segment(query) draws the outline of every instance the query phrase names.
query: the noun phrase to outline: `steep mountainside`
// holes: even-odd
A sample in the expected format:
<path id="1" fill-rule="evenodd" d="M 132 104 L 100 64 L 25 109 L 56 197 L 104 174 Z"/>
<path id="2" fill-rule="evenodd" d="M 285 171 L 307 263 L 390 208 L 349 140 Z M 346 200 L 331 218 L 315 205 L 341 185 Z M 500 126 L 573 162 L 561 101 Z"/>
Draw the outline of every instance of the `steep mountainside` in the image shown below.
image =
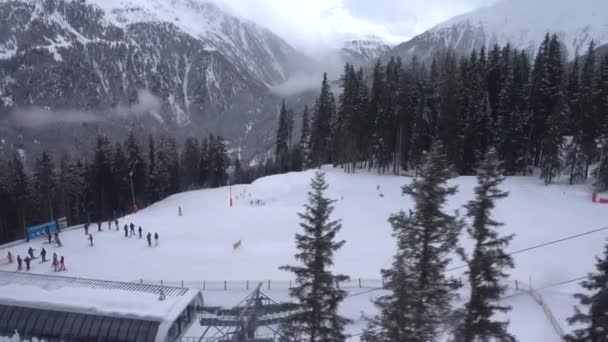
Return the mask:
<path id="1" fill-rule="evenodd" d="M 34 135 L 38 141 L 53 143 L 65 135 L 56 131 L 67 131 L 78 141 L 78 133 L 71 132 L 65 121 L 80 123 L 73 113 L 91 113 L 83 121 L 95 127 L 87 133 L 95 131 L 118 134 L 130 124 L 141 130 L 161 129 L 169 133 L 210 131 L 224 134 L 232 143 L 233 148 L 249 149 L 261 146 L 274 126 L 274 117 L 279 100 L 269 89 L 285 81 L 295 73 L 295 66 L 307 65 L 308 59 L 270 31 L 232 16 L 213 4 L 192 0 L 2 0 L 0 4 L 0 119 L 9 117 L 13 119 L 0 121 L 0 133 L 5 141 L 15 137 L 14 121 L 19 123 L 21 143 L 28 145 Z M 31 116 L 37 119 L 47 115 L 51 117 L 52 129 L 28 121 Z M 31 115 L 33 107 L 42 109 Z M 136 114 L 134 120 L 124 114 Z"/>
<path id="2" fill-rule="evenodd" d="M 601 0 L 569 0 L 559 1 L 539 0 L 535 1 L 519 0 L 502 0 L 496 4 L 451 19 L 397 46 L 383 57 L 399 56 L 408 61 L 413 55 L 426 60 L 436 53 L 450 48 L 459 54 L 468 54 L 474 49 L 496 44 L 503 45 L 508 43 L 517 48 L 526 50 L 533 56 L 547 32 L 558 34 L 570 58 L 577 54 L 582 54 L 591 40 L 601 43 L 608 43 L 608 21 L 603 13 L 608 12 L 608 2 Z"/>

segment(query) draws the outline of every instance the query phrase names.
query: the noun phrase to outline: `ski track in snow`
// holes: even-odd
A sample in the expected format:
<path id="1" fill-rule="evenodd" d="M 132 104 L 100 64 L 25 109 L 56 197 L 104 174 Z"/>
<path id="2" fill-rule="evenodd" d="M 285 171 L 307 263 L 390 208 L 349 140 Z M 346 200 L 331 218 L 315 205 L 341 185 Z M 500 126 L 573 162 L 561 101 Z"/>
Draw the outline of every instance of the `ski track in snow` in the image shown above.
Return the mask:
<path id="1" fill-rule="evenodd" d="M 95 247 L 90 247 L 82 229 L 66 231 L 62 235 L 63 248 L 48 247 L 41 239 L 0 249 L 0 256 L 4 257 L 8 251 L 24 256 L 29 245 L 38 250 L 44 246 L 50 255 L 55 252 L 66 257 L 67 275 L 125 281 L 145 281 L 185 282 L 189 284 L 215 281 L 244 282 L 228 291 L 219 288 L 203 291 L 207 305 L 237 305 L 247 294 L 244 281 L 249 280 L 251 289 L 257 281 L 266 280 L 290 282 L 291 274 L 278 270 L 278 266 L 294 263 L 294 234 L 300 231 L 298 215 L 306 199 L 313 170 L 263 178 L 250 185 L 232 185 L 234 208 L 229 208 L 229 188 L 223 188 L 187 192 L 172 196 L 137 213 L 120 219 L 120 231 L 108 231 L 106 222 L 99 233 L 94 222 L 89 229 L 94 235 Z M 343 226 L 338 238 L 346 240 L 346 244 L 336 255 L 334 270 L 356 278 L 380 280 L 380 269 L 389 265 L 396 246 L 387 219 L 391 213 L 412 208 L 412 199 L 401 195 L 401 186 L 410 182 L 412 178 L 381 175 L 363 172 L 355 175 L 346 174 L 338 169 L 326 169 L 329 185 L 328 195 L 336 200 L 333 218 L 341 218 Z M 551 185 L 546 187 L 536 177 L 509 177 L 502 187 L 510 192 L 509 197 L 498 202 L 494 217 L 505 224 L 501 234 L 517 234 L 508 249 L 513 251 L 606 226 L 608 207 L 591 203 L 589 190 L 584 186 Z M 604 231 L 514 255 L 516 268 L 510 272 L 509 286 L 513 288 L 515 280 L 532 284 L 536 288 L 583 276 L 594 269 L 595 256 L 601 253 L 608 233 Z M 521 341 L 560 341 L 540 307 L 530 296 L 518 295 L 502 301 L 514 308 L 506 317 L 512 321 L 509 330 Z M 575 283 L 539 291 L 565 331 L 572 329 L 564 322 L 573 312 L 572 307 L 576 302 L 571 295 L 581 289 Z M 355 322 L 348 327 L 349 333 L 358 334 L 365 325 L 364 317 L 377 312 L 370 300 L 383 291 L 373 291 L 366 294 L 347 298 L 341 307 L 341 312 Z M 460 191 L 449 199 L 447 210 L 459 209 L 474 196 L 475 177 L 460 177 L 449 181 Z M 125 238 L 122 226 L 131 222 L 144 229 L 144 238 Z M 287 286 L 272 288 L 263 292 L 276 300 L 289 300 Z M 147 232 L 160 234 L 160 246 L 149 248 L 144 239 Z M 34 263 L 32 272 L 53 274 L 47 264 Z M 200 336 L 200 327 L 194 326 L 187 336 Z M 233 244 L 240 240 L 243 246 L 239 251 L 232 251 Z M 472 244 L 466 237 L 460 243 L 469 250 Z M 0 270 L 13 270 L 15 266 L 2 264 Z M 455 256 L 451 266 L 459 266 L 463 263 Z M 458 277 L 462 276 L 463 269 L 451 272 Z M 349 289 L 351 295 L 367 289 Z M 178 205 L 182 208 L 183 216 L 178 216 Z M 466 291 L 462 292 L 461 304 L 466 298 Z"/>

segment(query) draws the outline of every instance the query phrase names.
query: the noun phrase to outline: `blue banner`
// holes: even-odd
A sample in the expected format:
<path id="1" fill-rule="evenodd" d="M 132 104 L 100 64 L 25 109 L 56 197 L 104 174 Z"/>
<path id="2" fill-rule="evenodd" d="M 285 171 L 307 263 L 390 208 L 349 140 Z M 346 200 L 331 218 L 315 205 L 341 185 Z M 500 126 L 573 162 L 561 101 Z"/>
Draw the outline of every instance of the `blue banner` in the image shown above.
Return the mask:
<path id="1" fill-rule="evenodd" d="M 30 227 L 26 228 L 26 232 L 28 240 L 47 235 L 47 233 L 53 234 L 54 233 L 58 230 L 57 223 L 53 221 L 47 223 Z"/>

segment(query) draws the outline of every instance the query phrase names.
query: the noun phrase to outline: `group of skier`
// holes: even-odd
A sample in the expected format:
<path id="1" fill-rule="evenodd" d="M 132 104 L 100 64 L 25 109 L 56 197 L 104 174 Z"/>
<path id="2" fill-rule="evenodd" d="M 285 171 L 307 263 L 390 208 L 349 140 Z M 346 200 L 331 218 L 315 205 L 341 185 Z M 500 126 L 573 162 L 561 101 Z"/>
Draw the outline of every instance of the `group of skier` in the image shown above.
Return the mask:
<path id="1" fill-rule="evenodd" d="M 135 225 L 131 222 L 129 225 L 125 224 L 123 228 L 125 237 L 131 237 L 136 235 Z M 90 246 L 94 246 L 93 235 L 89 233 L 89 228 L 90 224 L 86 223 L 84 226 L 84 232 L 88 237 L 89 242 Z M 119 219 L 115 219 L 107 222 L 109 231 L 112 227 L 112 223 L 114 223 L 116 227 L 116 231 L 120 230 L 119 229 Z M 152 235 L 149 231 L 146 236 L 147 241 L 150 248 L 152 245 Z M 143 239 L 143 230 L 141 226 L 138 226 L 137 232 L 139 239 Z M 153 235 L 157 247 L 159 238 L 158 232 Z M 102 231 L 102 224 L 100 220 L 97 223 L 99 233 Z"/>
<path id="2" fill-rule="evenodd" d="M 21 258 L 18 254 L 15 260 L 13 254 L 9 251 L 7 255 L 8 263 L 11 264 L 16 260 L 17 264 L 17 271 L 23 270 L 23 265 L 25 263 L 26 271 L 30 271 L 32 267 L 32 261 L 35 259 L 40 258 L 40 263 L 44 263 L 48 261 L 46 257 L 47 253 L 45 249 L 46 248 L 42 248 L 39 254 L 39 258 L 35 256 L 35 250 L 30 246 L 28 249 L 27 254 L 25 258 Z M 58 259 L 57 253 L 53 253 L 52 266 L 52 270 L 56 272 L 59 271 L 65 271 L 65 259 L 63 255 Z"/>

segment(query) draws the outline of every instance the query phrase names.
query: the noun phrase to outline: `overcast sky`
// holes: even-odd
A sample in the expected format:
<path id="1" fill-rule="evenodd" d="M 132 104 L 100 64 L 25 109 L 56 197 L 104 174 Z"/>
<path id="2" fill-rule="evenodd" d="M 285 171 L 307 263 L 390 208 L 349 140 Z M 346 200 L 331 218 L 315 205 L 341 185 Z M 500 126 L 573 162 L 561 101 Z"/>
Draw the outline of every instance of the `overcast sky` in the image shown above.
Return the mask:
<path id="1" fill-rule="evenodd" d="M 499 0 L 219 0 L 226 3 L 238 15 L 252 20 L 270 29 L 289 41 L 293 45 L 310 54 L 316 54 L 332 46 L 337 46 L 344 40 L 369 35 L 376 35 L 393 44 L 406 40 L 442 21 L 477 8 L 491 4 Z"/>

